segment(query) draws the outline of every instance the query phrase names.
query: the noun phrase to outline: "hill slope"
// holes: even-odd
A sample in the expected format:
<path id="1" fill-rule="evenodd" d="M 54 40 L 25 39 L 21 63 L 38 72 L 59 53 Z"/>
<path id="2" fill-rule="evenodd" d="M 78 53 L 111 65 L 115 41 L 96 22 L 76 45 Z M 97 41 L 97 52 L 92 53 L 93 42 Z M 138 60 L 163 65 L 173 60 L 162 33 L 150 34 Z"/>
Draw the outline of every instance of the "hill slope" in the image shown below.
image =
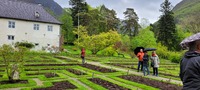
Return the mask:
<path id="1" fill-rule="evenodd" d="M 187 18 L 188 16 L 192 16 L 198 14 L 200 14 L 199 11 L 200 13 L 200 0 L 182 0 L 181 2 L 176 5 L 173 9 L 175 18 L 178 24 L 180 21 L 181 20 Z"/>

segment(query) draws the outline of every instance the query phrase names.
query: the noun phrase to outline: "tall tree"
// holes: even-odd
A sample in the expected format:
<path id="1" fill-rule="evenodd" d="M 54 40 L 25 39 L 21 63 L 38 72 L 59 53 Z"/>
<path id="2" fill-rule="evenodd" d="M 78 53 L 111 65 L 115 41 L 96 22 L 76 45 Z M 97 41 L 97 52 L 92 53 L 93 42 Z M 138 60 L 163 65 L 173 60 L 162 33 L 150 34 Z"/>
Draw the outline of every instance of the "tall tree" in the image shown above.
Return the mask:
<path id="1" fill-rule="evenodd" d="M 78 26 L 79 22 L 78 19 L 79 21 L 78 17 L 79 18 L 78 14 L 82 12 L 88 12 L 88 9 L 87 2 L 84 1 L 86 0 L 70 0 L 69 3 L 72 7 L 71 9 L 72 13 L 71 15 L 73 19 L 74 23 L 73 24 L 74 26 Z"/>
<path id="2" fill-rule="evenodd" d="M 73 43 L 73 42 L 75 39 L 75 37 L 73 33 L 73 21 L 71 16 L 68 12 L 64 12 L 60 18 L 60 20 L 62 23 L 61 28 L 62 26 L 62 36 L 64 36 L 64 42 L 67 42 L 67 45 L 69 43 Z"/>
<path id="3" fill-rule="evenodd" d="M 113 10 L 108 9 L 105 5 L 102 5 L 100 9 L 100 12 L 103 17 L 106 21 L 106 27 L 107 31 L 112 30 L 117 30 L 119 25 L 120 20 L 118 20 L 120 19 L 115 16 L 117 15 L 115 11 L 116 10 L 111 9 Z"/>
<path id="4" fill-rule="evenodd" d="M 122 33 L 127 34 L 130 36 L 130 40 L 134 35 L 135 37 L 138 33 L 139 32 L 138 27 L 139 27 L 138 20 L 139 19 L 136 13 L 133 8 L 126 8 L 128 9 L 124 12 L 125 18 L 126 19 L 122 21 L 123 25 L 121 31 Z"/>
<path id="5" fill-rule="evenodd" d="M 161 5 L 160 13 L 161 11 L 162 13 L 162 14 L 158 22 L 159 22 L 159 28 L 158 41 L 162 43 L 160 44 L 162 44 L 168 47 L 169 50 L 175 50 L 176 43 L 175 45 L 176 42 L 177 44 L 176 39 L 177 35 L 175 23 L 174 17 L 173 15 L 171 3 L 167 0 L 165 0 Z"/>

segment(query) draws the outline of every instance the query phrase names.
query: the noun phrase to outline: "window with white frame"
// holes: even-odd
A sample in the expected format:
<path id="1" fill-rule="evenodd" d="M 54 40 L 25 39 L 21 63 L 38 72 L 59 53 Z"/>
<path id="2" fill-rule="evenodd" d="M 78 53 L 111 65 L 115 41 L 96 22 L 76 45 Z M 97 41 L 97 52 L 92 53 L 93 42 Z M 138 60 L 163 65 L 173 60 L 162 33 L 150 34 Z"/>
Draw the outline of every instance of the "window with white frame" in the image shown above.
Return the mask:
<path id="1" fill-rule="evenodd" d="M 52 25 L 48 25 L 48 31 L 52 31 L 51 32 L 53 31 L 53 26 Z"/>
<path id="2" fill-rule="evenodd" d="M 8 27 L 11 28 L 15 28 L 15 22 L 13 21 L 8 21 Z"/>
<path id="3" fill-rule="evenodd" d="M 34 24 L 34 30 L 39 30 L 39 24 Z"/>
<path id="4" fill-rule="evenodd" d="M 14 35 L 8 35 L 8 40 L 14 40 Z"/>

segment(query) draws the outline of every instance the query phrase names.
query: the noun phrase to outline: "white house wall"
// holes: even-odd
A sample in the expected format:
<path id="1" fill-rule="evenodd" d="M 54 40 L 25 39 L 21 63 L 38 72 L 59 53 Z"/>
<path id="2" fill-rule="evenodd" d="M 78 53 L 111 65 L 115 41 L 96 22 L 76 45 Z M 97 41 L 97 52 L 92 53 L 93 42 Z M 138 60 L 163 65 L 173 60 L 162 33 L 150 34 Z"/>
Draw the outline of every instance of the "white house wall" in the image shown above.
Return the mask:
<path id="1" fill-rule="evenodd" d="M 39 45 L 34 48 L 34 50 L 41 50 L 42 48 L 47 46 L 47 44 L 50 44 L 50 46 L 54 46 L 59 47 L 60 31 L 60 25 L 54 24 L 43 23 L 39 22 L 25 21 L 21 20 L 9 19 L 0 18 L 0 45 L 7 44 L 12 44 L 16 42 L 26 41 L 30 42 L 34 44 L 38 43 Z M 14 21 L 15 23 L 15 28 L 9 28 L 8 26 L 8 22 L 10 21 Z M 13 35 L 15 36 L 14 40 L 8 40 L 8 35 Z M 39 24 L 39 30 L 34 30 L 34 24 Z M 48 31 L 48 25 L 54 26 L 53 27 L 53 31 Z"/>

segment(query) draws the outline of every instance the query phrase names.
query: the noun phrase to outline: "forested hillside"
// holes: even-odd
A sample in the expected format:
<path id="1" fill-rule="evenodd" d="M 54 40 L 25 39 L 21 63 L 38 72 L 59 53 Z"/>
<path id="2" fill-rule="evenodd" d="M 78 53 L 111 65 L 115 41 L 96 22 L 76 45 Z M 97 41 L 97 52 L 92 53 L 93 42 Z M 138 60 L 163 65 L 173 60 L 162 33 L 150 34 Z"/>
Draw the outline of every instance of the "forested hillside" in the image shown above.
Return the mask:
<path id="1" fill-rule="evenodd" d="M 184 0 L 179 3 L 173 8 L 174 14 L 176 21 L 180 22 L 180 20 L 187 18 L 185 17 L 196 15 L 194 14 L 199 14 L 200 8 L 200 0 Z"/>

